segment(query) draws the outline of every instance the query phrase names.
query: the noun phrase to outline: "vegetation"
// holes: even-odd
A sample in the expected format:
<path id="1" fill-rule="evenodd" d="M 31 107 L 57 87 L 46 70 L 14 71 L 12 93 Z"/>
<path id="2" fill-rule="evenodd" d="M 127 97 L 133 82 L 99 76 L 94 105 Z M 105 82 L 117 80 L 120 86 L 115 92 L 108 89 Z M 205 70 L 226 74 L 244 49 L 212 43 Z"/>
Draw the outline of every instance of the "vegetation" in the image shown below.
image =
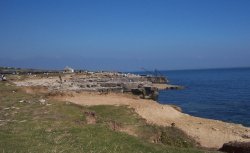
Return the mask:
<path id="1" fill-rule="evenodd" d="M 33 95 L 27 94 L 20 89 L 6 82 L 0 82 L 0 151 L 5 153 L 12 152 L 68 152 L 80 153 L 85 152 L 105 153 L 109 152 L 113 153 L 117 152 L 122 153 L 128 152 L 149 153 L 188 153 L 209 152 L 195 148 L 195 144 L 193 140 L 189 138 L 179 130 L 175 128 L 167 128 L 149 125 L 132 110 L 126 107 L 110 106 L 99 106 L 85 107 L 66 102 L 61 102 L 46 99 L 46 95 L 39 94 Z M 87 122 L 92 119 L 94 122 Z M 89 111 L 92 115 L 89 116 Z"/>

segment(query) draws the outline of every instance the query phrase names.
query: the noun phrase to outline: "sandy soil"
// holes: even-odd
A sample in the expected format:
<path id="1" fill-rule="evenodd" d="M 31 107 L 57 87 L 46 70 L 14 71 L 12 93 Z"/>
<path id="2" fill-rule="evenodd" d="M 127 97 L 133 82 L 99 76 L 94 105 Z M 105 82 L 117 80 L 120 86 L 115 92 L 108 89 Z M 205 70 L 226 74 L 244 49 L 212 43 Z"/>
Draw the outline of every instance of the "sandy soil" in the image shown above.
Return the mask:
<path id="1" fill-rule="evenodd" d="M 162 105 L 152 100 L 143 100 L 131 95 L 120 94 L 116 94 L 100 95 L 96 93 L 74 93 L 69 96 L 59 96 L 55 98 L 57 99 L 67 101 L 82 105 L 126 105 L 134 109 L 142 118 L 146 119 L 148 123 L 155 124 L 163 126 L 171 126 L 171 123 L 175 123 L 175 126 L 185 131 L 188 135 L 192 137 L 204 147 L 213 148 L 220 148 L 225 143 L 231 141 L 250 141 L 250 129 L 237 124 L 226 123 L 220 121 L 200 118 L 191 116 L 180 112 L 175 109 L 169 105 Z"/>

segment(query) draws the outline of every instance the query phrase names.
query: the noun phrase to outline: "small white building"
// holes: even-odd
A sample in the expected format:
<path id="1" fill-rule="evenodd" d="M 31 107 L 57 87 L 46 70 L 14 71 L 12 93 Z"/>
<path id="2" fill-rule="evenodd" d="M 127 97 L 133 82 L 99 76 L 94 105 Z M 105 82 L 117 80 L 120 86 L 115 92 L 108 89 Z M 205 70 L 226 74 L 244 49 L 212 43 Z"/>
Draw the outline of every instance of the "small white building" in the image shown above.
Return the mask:
<path id="1" fill-rule="evenodd" d="M 67 65 L 64 69 L 64 73 L 74 73 L 74 69 L 68 66 Z"/>

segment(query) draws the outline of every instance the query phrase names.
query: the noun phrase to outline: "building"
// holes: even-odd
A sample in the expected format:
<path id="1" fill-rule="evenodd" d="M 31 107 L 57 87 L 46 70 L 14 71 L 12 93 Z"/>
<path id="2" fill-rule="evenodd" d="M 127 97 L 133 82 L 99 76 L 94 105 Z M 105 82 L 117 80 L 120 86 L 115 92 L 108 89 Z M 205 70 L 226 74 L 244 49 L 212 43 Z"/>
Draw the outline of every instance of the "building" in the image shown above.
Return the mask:
<path id="1" fill-rule="evenodd" d="M 64 73 L 74 73 L 74 69 L 68 66 L 67 65 L 64 69 Z"/>

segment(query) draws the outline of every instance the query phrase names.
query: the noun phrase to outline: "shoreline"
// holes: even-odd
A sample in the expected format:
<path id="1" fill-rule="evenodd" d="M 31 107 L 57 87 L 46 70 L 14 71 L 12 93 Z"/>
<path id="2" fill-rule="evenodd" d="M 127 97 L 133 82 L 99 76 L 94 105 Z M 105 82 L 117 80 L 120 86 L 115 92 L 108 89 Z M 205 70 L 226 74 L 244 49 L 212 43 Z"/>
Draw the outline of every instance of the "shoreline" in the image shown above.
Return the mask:
<path id="1" fill-rule="evenodd" d="M 101 95 L 94 93 L 89 93 L 83 92 L 81 93 L 71 93 L 68 95 L 61 96 L 57 96 L 51 97 L 59 100 L 64 101 L 68 101 L 80 105 L 88 106 L 99 105 L 112 105 L 121 106 L 125 105 L 129 107 L 134 109 L 136 113 L 140 115 L 142 118 L 146 119 L 147 123 L 151 124 L 155 124 L 161 126 L 171 126 L 174 124 L 178 128 L 185 132 L 189 136 L 199 143 L 203 147 L 208 148 L 212 148 L 216 149 L 221 148 L 223 144 L 231 141 L 250 142 L 250 128 L 239 125 L 241 124 L 227 123 L 222 121 L 197 117 L 192 116 L 181 112 L 177 110 L 170 105 L 163 105 L 156 102 L 157 101 L 141 99 L 135 96 L 126 94 L 115 94 L 113 93 L 105 95 Z"/>
<path id="2" fill-rule="evenodd" d="M 16 85 L 21 87 L 28 93 L 32 94 L 39 93 L 43 93 L 48 95 L 48 98 L 53 98 L 62 101 L 66 101 L 74 103 L 80 105 L 90 106 L 95 105 L 112 105 L 121 106 L 125 105 L 129 107 L 134 109 L 137 114 L 138 114 L 150 124 L 154 124 L 160 126 L 174 126 L 184 131 L 187 135 L 191 137 L 203 147 L 208 148 L 213 148 L 217 149 L 222 147 L 223 144 L 231 141 L 248 142 L 250 141 L 250 128 L 239 125 L 241 124 L 227 123 L 222 121 L 197 117 L 192 116 L 181 112 L 177 109 L 169 105 L 165 105 L 161 104 L 156 101 L 149 99 L 142 99 L 137 95 L 132 95 L 131 93 L 107 92 L 103 92 L 83 91 L 77 86 L 72 85 L 76 79 L 78 81 L 84 77 L 82 76 L 71 74 L 66 74 L 63 78 L 64 81 L 60 84 L 58 80 L 58 76 L 30 76 L 22 80 L 16 79 L 11 81 Z M 96 85 L 93 81 L 93 77 L 87 76 L 86 77 L 88 85 Z M 164 89 L 169 85 L 160 84 L 156 84 L 160 90 L 160 86 Z M 131 75 L 137 79 L 141 79 L 136 76 Z M 107 75 L 114 77 L 112 73 Z M 124 79 L 124 77 L 122 76 L 119 78 Z M 128 84 L 132 83 L 129 80 Z M 106 84 L 109 85 L 114 85 L 112 84 Z M 86 82 L 83 80 L 84 84 Z"/>

